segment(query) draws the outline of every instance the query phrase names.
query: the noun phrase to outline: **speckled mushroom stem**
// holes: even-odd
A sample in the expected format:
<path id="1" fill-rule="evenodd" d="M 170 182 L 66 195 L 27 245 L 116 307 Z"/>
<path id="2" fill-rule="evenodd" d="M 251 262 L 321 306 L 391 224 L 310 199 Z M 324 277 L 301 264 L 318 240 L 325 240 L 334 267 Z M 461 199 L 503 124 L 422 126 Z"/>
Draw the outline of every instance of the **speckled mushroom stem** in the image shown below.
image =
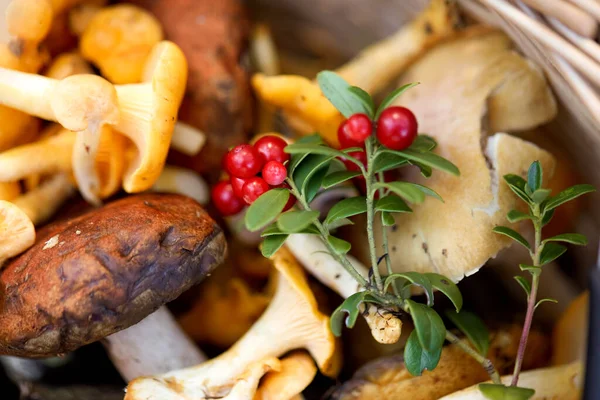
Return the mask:
<path id="1" fill-rule="evenodd" d="M 113 363 L 120 373 L 124 380 L 128 382 L 138 377 L 166 373 L 170 371 L 184 368 L 199 364 L 207 360 L 207 358 L 181 328 L 165 305 L 139 323 L 105 338 L 103 342 L 108 353 Z"/>

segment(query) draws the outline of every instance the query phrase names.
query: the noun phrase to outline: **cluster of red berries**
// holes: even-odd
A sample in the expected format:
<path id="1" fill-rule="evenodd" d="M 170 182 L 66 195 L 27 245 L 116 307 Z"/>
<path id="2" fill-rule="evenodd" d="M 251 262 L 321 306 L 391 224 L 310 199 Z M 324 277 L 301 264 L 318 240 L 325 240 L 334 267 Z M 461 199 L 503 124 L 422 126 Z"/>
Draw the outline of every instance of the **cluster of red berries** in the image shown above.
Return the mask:
<path id="1" fill-rule="evenodd" d="M 260 196 L 272 188 L 284 187 L 284 182 L 287 176 L 287 169 L 284 164 L 291 156 L 283 151 L 288 144 L 279 137 L 272 135 L 261 137 L 254 145 L 246 144 L 238 145 L 227 153 L 224 160 L 224 168 L 231 178 L 220 182 L 212 189 L 212 200 L 216 207 L 222 215 L 227 216 L 239 213 L 246 205 L 250 205 Z M 292 208 L 295 199 L 291 196 L 285 209 Z"/>

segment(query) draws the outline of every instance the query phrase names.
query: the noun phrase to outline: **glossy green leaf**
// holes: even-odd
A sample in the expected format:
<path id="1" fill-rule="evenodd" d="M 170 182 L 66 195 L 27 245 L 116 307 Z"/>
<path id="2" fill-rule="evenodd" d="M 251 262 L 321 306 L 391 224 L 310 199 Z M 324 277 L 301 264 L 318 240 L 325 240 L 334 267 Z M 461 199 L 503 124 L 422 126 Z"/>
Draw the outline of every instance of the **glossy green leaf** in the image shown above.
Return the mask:
<path id="1" fill-rule="evenodd" d="M 289 164 L 288 169 L 290 176 L 292 176 L 296 168 L 310 153 L 298 153 L 291 155 Z M 318 134 L 311 135 L 302 137 L 295 142 L 296 145 L 301 144 L 307 144 L 318 145 L 324 143 L 320 135 Z"/>
<path id="2" fill-rule="evenodd" d="M 567 233 L 561 234 L 548 238 L 541 242 L 544 244 L 548 242 L 564 242 L 572 244 L 586 246 L 588 243 L 586 236 L 576 233 Z"/>
<path id="3" fill-rule="evenodd" d="M 333 222 L 342 218 L 345 218 L 364 213 L 367 211 L 366 198 L 367 197 L 362 196 L 358 197 L 347 198 L 337 203 L 330 209 L 325 221 L 326 224 L 330 224 Z"/>
<path id="4" fill-rule="evenodd" d="M 532 193 L 531 198 L 532 199 L 534 203 L 539 204 L 543 203 L 550 195 L 552 190 L 548 189 L 539 189 Z"/>
<path id="5" fill-rule="evenodd" d="M 455 176 L 460 176 L 460 171 L 453 163 L 446 159 L 434 153 L 430 152 L 422 153 L 418 151 L 407 149 L 408 150 L 399 151 L 395 152 L 395 153 L 404 157 L 411 161 L 415 161 L 419 163 L 423 164 L 432 168 L 444 172 L 449 173 Z"/>
<path id="6" fill-rule="evenodd" d="M 555 211 L 556 210 L 545 210 L 544 213 L 542 220 L 542 226 L 546 226 L 552 219 L 554 215 Z"/>
<path id="7" fill-rule="evenodd" d="M 519 264 L 519 267 L 521 271 L 528 272 L 533 275 L 539 275 L 541 272 L 541 267 L 539 266 L 535 266 L 524 264 Z"/>
<path id="8" fill-rule="evenodd" d="M 525 187 L 527 183 L 523 178 L 517 175 L 511 174 L 503 176 L 510 189 L 520 198 L 524 201 L 529 204 L 531 200 L 525 191 Z"/>
<path id="9" fill-rule="evenodd" d="M 407 201 L 413 203 L 421 203 L 425 200 L 425 195 L 422 190 L 413 183 L 405 182 L 392 182 L 386 183 L 382 182 L 378 182 L 373 185 L 374 189 L 385 188 L 406 200 Z"/>
<path id="10" fill-rule="evenodd" d="M 419 84 L 420 83 L 410 83 L 402 86 L 398 88 L 393 91 L 383 100 L 378 109 L 375 115 L 375 120 L 377 120 L 382 112 L 387 108 L 402 94 L 407 90 Z"/>
<path id="11" fill-rule="evenodd" d="M 285 234 L 286 235 L 275 235 L 266 237 L 263 241 L 260 247 L 261 252 L 264 257 L 267 258 L 271 257 L 275 253 L 279 250 L 289 235 Z"/>
<path id="12" fill-rule="evenodd" d="M 310 204 L 319 192 L 322 186 L 322 182 L 325 177 L 328 173 L 328 168 L 331 164 L 331 160 L 329 163 L 322 168 L 315 170 L 303 187 L 303 193 L 307 202 Z"/>
<path id="13" fill-rule="evenodd" d="M 337 238 L 333 236 L 329 235 L 327 238 L 328 243 L 329 243 L 337 254 L 345 254 L 349 252 L 351 248 L 351 244 L 348 242 L 342 239 Z"/>
<path id="14" fill-rule="evenodd" d="M 334 157 L 340 157 L 345 158 L 349 160 L 354 160 L 354 162 L 360 162 L 347 154 L 353 152 L 363 150 L 357 147 L 340 150 L 335 149 L 326 145 L 297 143 L 289 145 L 285 147 L 284 151 L 289 154 L 296 154 L 300 153 L 303 154 L 305 153 L 322 155 Z"/>
<path id="15" fill-rule="evenodd" d="M 384 152 L 379 152 L 376 156 L 372 168 L 375 173 L 383 172 L 401 167 L 401 166 L 408 165 L 409 161 L 404 157 L 386 151 Z"/>
<path id="16" fill-rule="evenodd" d="M 541 252 L 540 257 L 540 265 L 542 266 L 547 264 L 555 260 L 559 257 L 566 252 L 567 248 L 565 246 L 551 242 L 547 242 L 544 246 Z"/>
<path id="17" fill-rule="evenodd" d="M 422 176 L 426 178 L 428 178 L 432 176 L 433 171 L 431 167 L 424 165 L 420 163 L 414 162 L 416 161 L 411 161 L 410 164 L 414 165 L 419 168 L 419 170 Z"/>
<path id="18" fill-rule="evenodd" d="M 510 210 L 507 215 L 507 220 L 512 223 L 513 223 L 528 219 L 531 219 L 531 216 L 529 214 L 516 210 Z"/>
<path id="19" fill-rule="evenodd" d="M 490 344 L 489 332 L 483 321 L 475 314 L 464 310 L 458 313 L 449 309 L 445 314 L 448 318 L 470 341 L 480 354 L 487 357 Z"/>
<path id="20" fill-rule="evenodd" d="M 434 273 L 424 273 L 423 275 L 427 277 L 433 287 L 438 290 L 451 300 L 451 301 L 455 307 L 457 312 L 459 312 L 463 305 L 463 298 L 461 293 L 457 285 L 453 283 L 450 279 L 440 274 Z"/>
<path id="21" fill-rule="evenodd" d="M 245 224 L 247 229 L 253 232 L 261 229 L 274 221 L 284 208 L 289 198 L 290 194 L 287 189 L 273 189 L 266 192 L 253 202 L 246 211 L 245 218 Z"/>
<path id="22" fill-rule="evenodd" d="M 264 237 L 276 235 L 281 235 L 295 233 L 316 234 L 320 233 L 316 226 L 312 224 L 301 230 L 297 232 L 283 231 L 278 227 L 278 223 L 274 222 L 263 230 L 261 233 L 261 237 Z"/>
<path id="23" fill-rule="evenodd" d="M 415 272 L 406 272 L 404 273 L 395 273 L 387 276 L 384 283 L 384 290 L 387 291 L 388 287 L 395 280 L 399 279 L 399 278 L 408 280 L 409 282 L 422 288 L 427 296 L 428 302 L 428 306 L 432 306 L 434 298 L 433 293 L 433 287 L 427 276 L 423 274 Z"/>
<path id="24" fill-rule="evenodd" d="M 587 184 L 579 184 L 571 187 L 563 191 L 556 196 L 549 199 L 547 201 L 544 208 L 545 211 L 552 210 L 559 206 L 580 196 L 588 193 L 595 192 L 594 186 Z"/>
<path id="25" fill-rule="evenodd" d="M 534 396 L 535 392 L 533 389 L 524 388 L 513 386 L 505 386 L 500 384 L 482 383 L 478 385 L 480 391 L 487 399 L 494 400 L 529 400 Z"/>
<path id="26" fill-rule="evenodd" d="M 357 171 L 349 171 L 343 170 L 345 171 L 339 171 L 328 174 L 324 179 L 322 185 L 326 189 L 334 186 L 349 180 L 358 176 L 362 176 L 362 173 Z"/>
<path id="27" fill-rule="evenodd" d="M 342 218 L 332 222 L 331 224 L 327 224 L 327 229 L 331 231 L 332 231 L 338 228 L 349 225 L 354 225 L 354 223 L 349 219 L 346 218 Z"/>
<path id="28" fill-rule="evenodd" d="M 413 184 L 427 196 L 433 197 L 441 201 L 441 202 L 445 202 L 444 201 L 440 195 L 438 193 L 431 189 L 425 186 L 417 184 Z"/>
<path id="29" fill-rule="evenodd" d="M 399 213 L 412 212 L 411 208 L 406 204 L 406 202 L 396 195 L 391 194 L 378 199 L 375 203 L 375 211 L 383 211 L 395 213 Z"/>
<path id="30" fill-rule="evenodd" d="M 371 96 L 365 91 L 359 87 L 355 86 L 351 86 L 348 90 L 359 100 L 363 103 L 364 108 L 368 111 L 366 113 L 372 120 L 374 117 L 375 109 L 375 105 Z"/>
<path id="31" fill-rule="evenodd" d="M 524 290 L 528 297 L 531 293 L 531 283 L 523 277 L 521 276 L 515 276 L 514 278 Z"/>
<path id="32" fill-rule="evenodd" d="M 432 352 L 442 347 L 445 339 L 446 329 L 442 320 L 434 309 L 408 299 L 405 300 L 411 315 L 421 346 L 427 351 Z"/>
<path id="33" fill-rule="evenodd" d="M 558 300 L 551 298 L 543 298 L 545 299 L 541 299 L 535 304 L 534 309 L 538 309 L 536 308 L 541 305 L 541 304 L 546 302 L 555 303 L 555 304 L 558 303 Z"/>
<path id="34" fill-rule="evenodd" d="M 497 227 L 493 228 L 493 232 L 504 235 L 511 238 L 522 245 L 528 249 L 530 249 L 530 246 L 526 239 L 520 234 L 514 230 L 510 228 L 503 226 L 495 226 Z"/>
<path id="35" fill-rule="evenodd" d="M 391 226 L 395 225 L 395 220 L 393 216 L 388 212 L 385 212 L 385 211 L 381 213 L 382 224 L 385 226 Z"/>
<path id="36" fill-rule="evenodd" d="M 360 313 L 359 307 L 361 303 L 371 301 L 373 301 L 369 293 L 365 291 L 361 291 L 356 293 L 345 299 L 343 303 L 332 313 L 330 320 L 330 328 L 333 334 L 337 337 L 341 336 L 344 322 L 347 328 L 353 328 Z"/>
<path id="37" fill-rule="evenodd" d="M 437 147 L 437 143 L 435 139 L 427 135 L 419 134 L 415 139 L 409 148 L 411 150 L 421 152 L 429 152 L 433 150 Z"/>
<path id="38" fill-rule="evenodd" d="M 543 173 L 541 165 L 539 161 L 534 161 L 530 166 L 528 170 L 527 179 L 527 184 L 531 191 L 534 192 L 541 188 L 543 177 Z"/>
<path id="39" fill-rule="evenodd" d="M 292 176 L 295 184 L 298 189 L 302 192 L 304 185 L 317 170 L 326 168 L 334 157 L 330 156 L 314 154 L 310 154 L 299 164 Z"/>
<path id="40" fill-rule="evenodd" d="M 317 81 L 322 92 L 325 96 L 335 107 L 343 115 L 347 118 L 356 113 L 367 113 L 369 112 L 361 100 L 349 90 L 350 86 L 342 77 L 331 71 L 323 71 L 317 74 Z"/>
<path id="41" fill-rule="evenodd" d="M 426 370 L 431 371 L 437 367 L 441 355 L 442 347 L 437 348 L 430 352 L 426 350 L 421 346 L 416 330 L 413 330 L 410 335 L 406 343 L 404 350 L 404 362 L 407 369 L 412 376 L 421 376 L 422 372 Z"/>
<path id="42" fill-rule="evenodd" d="M 280 215 L 277 221 L 278 228 L 283 232 L 296 233 L 301 231 L 305 229 L 318 219 L 319 215 L 319 211 L 289 211 Z"/>

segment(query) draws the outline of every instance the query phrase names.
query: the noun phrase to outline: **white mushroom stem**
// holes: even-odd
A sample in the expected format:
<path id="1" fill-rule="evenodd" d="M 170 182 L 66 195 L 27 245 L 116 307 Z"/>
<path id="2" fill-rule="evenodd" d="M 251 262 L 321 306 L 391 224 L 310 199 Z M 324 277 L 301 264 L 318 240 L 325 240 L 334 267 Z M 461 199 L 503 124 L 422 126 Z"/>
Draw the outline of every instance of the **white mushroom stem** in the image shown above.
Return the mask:
<path id="1" fill-rule="evenodd" d="M 32 382 L 40 380 L 44 374 L 45 368 L 41 361 L 37 360 L 11 356 L 0 356 L 0 363 L 8 376 L 13 382 L 17 383 L 26 381 L 27 382 Z"/>
<path id="2" fill-rule="evenodd" d="M 39 75 L 20 72 L 4 68 L 0 68 L 0 104 L 22 111 L 28 114 L 48 120 L 55 121 L 55 114 L 51 104 L 56 86 L 59 81 Z"/>
<path id="3" fill-rule="evenodd" d="M 52 216 L 58 209 L 74 192 L 74 188 L 66 175 L 60 174 L 51 178 L 34 189 L 12 201 L 17 206 L 30 218 L 34 225 L 38 225 L 44 222 Z"/>
<path id="4" fill-rule="evenodd" d="M 199 153 L 206 142 L 206 136 L 203 132 L 196 128 L 182 122 L 178 121 L 175 125 L 172 138 L 171 139 L 171 148 L 189 156 L 193 156 Z"/>
<path id="5" fill-rule="evenodd" d="M 113 363 L 125 381 L 129 381 L 138 377 L 157 374 L 162 374 L 172 370 L 184 368 L 204 362 L 206 357 L 180 327 L 167 308 L 163 306 L 137 324 L 107 337 L 103 342 Z"/>
<path id="6" fill-rule="evenodd" d="M 151 190 L 158 192 L 182 194 L 195 200 L 200 204 L 205 205 L 209 202 L 210 194 L 210 190 L 207 184 L 201 176 L 192 170 L 173 166 L 165 166 L 161 174 L 153 186 Z"/>
<path id="7" fill-rule="evenodd" d="M 320 281 L 343 297 L 347 298 L 359 291 L 363 290 L 360 285 L 343 266 L 330 255 L 328 249 L 320 238 L 314 235 L 302 234 L 294 234 L 289 236 L 285 243 L 287 247 L 307 270 Z M 370 329 L 373 336 L 378 342 L 389 344 L 397 342 L 400 338 L 402 323 L 399 318 L 390 313 L 383 310 L 372 304 L 367 307 L 362 303 L 361 307 L 367 311 L 362 313 Z M 347 256 L 349 261 L 357 272 L 367 279 L 369 270 L 352 256 Z"/>

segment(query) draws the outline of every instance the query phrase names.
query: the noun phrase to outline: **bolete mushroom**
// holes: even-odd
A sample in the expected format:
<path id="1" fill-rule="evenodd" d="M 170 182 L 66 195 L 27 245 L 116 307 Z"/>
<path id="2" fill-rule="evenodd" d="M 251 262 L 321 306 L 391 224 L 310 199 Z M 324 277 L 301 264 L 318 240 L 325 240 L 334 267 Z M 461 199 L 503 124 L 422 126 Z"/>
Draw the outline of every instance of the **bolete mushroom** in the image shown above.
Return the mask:
<path id="1" fill-rule="evenodd" d="M 317 369 L 311 357 L 305 351 L 294 351 L 280 360 L 281 366 L 279 371 L 273 371 L 266 374 L 263 378 L 254 398 L 256 400 L 289 400 L 293 399 L 303 391 L 313 380 L 317 372 Z"/>
<path id="2" fill-rule="evenodd" d="M 10 261 L 0 273 L 0 289 L 3 293 L 0 320 L 0 354 L 37 358 L 66 353 L 88 343 L 106 338 L 107 349 L 117 368 L 127 381 L 138 376 L 167 372 L 172 369 L 185 367 L 202 361 L 204 357 L 180 329 L 171 315 L 164 309 L 152 313 L 204 278 L 223 260 L 227 248 L 223 232 L 195 201 L 179 195 L 143 194 L 122 199 L 74 218 L 57 221 L 39 230 L 35 245 L 18 257 Z"/>
<path id="3" fill-rule="evenodd" d="M 154 46 L 164 38 L 160 23 L 153 15 L 141 8 L 131 4 L 119 4 L 102 8 L 92 17 L 81 35 L 79 47 L 83 57 L 95 64 L 106 78 L 116 84 L 122 84 L 139 83 L 143 80 L 146 61 Z"/>
<path id="4" fill-rule="evenodd" d="M 336 71 L 351 84 L 358 86 L 370 93 L 375 93 L 391 82 L 413 61 L 429 47 L 454 33 L 458 22 L 456 9 L 454 3 L 443 0 L 432 0 L 427 8 L 415 19 L 388 38 L 369 47 L 348 63 Z M 331 145 L 338 145 L 337 130 L 344 118 L 339 112 L 323 95 L 315 82 L 300 76 L 288 76 L 282 75 L 269 77 L 262 74 L 256 74 L 252 79 L 252 84 L 260 99 L 266 103 L 283 109 L 288 123 L 301 133 L 306 134 L 318 131 Z"/>
<path id="5" fill-rule="evenodd" d="M 272 257 L 277 271 L 277 287 L 273 299 L 264 313 L 248 332 L 228 350 L 217 357 L 195 367 L 170 372 L 159 376 L 138 378 L 128 384 L 126 400 L 137 400 L 146 399 L 145 394 L 152 393 L 160 393 L 163 399 L 222 397 L 227 395 L 236 379 L 252 364 L 269 357 L 278 357 L 291 350 L 305 348 L 315 360 L 322 373 L 329 376 L 336 376 L 340 367 L 336 352 L 336 342 L 329 328 L 329 318 L 320 312 L 301 268 L 287 250 L 283 247 Z"/>
<path id="6" fill-rule="evenodd" d="M 435 138 L 438 143 L 439 154 L 453 162 L 461 171 L 460 177 L 435 173 L 425 184 L 440 195 L 445 202 L 427 200 L 411 213 L 395 216 L 396 225 L 388 228 L 391 262 L 394 272 L 414 271 L 441 273 L 456 282 L 475 272 L 502 249 L 510 246 L 510 240 L 491 231 L 497 225 L 507 225 L 506 214 L 520 203 L 504 182 L 503 175 L 511 173 L 523 176 L 532 162 L 539 159 L 543 167 L 546 183 L 554 168 L 554 160 L 550 154 L 537 146 L 507 134 L 486 131 L 486 126 L 493 126 L 497 129 L 529 129 L 551 120 L 557 114 L 556 103 L 541 70 L 513 50 L 511 40 L 501 32 L 483 32 L 476 27 L 455 40 L 438 45 L 411 67 L 402 80 L 408 82 L 420 81 L 424 83 L 404 93 L 397 102 L 412 110 L 418 118 L 420 129 Z M 380 237 L 381 227 L 377 222 L 374 234 Z M 357 245 L 366 252 L 366 246 L 357 239 Z M 416 177 L 417 182 L 422 183 L 422 177 Z M 500 111 L 511 108 L 511 112 Z"/>
<path id="7" fill-rule="evenodd" d="M 28 216 L 18 207 L 8 201 L 0 200 L 0 269 L 6 260 L 19 254 L 28 248 L 34 243 L 36 236 L 34 227 Z"/>

